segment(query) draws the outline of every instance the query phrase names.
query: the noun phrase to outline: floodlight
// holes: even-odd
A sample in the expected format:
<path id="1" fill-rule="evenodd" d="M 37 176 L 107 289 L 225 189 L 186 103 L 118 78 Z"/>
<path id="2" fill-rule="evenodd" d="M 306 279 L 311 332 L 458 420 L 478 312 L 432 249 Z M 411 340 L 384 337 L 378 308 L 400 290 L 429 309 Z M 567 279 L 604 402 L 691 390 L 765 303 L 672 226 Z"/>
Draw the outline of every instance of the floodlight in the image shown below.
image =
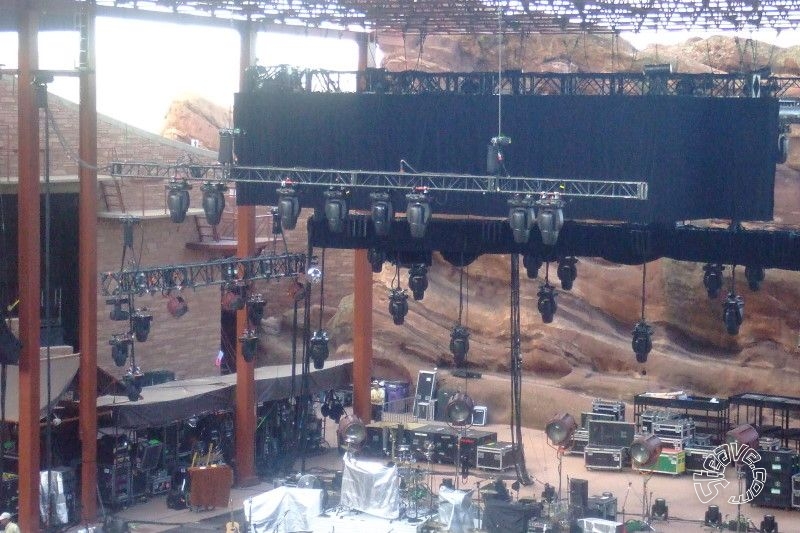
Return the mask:
<path id="1" fill-rule="evenodd" d="M 112 348 L 112 358 L 116 366 L 121 367 L 126 363 L 128 356 L 130 347 L 133 341 L 129 334 L 113 334 L 109 342 Z"/>
<path id="2" fill-rule="evenodd" d="M 425 290 L 428 288 L 427 267 L 425 264 L 414 264 L 409 271 L 409 278 L 408 285 L 412 292 L 414 300 L 419 301 L 423 299 Z"/>
<path id="3" fill-rule="evenodd" d="M 469 350 L 469 338 L 470 334 L 468 329 L 460 325 L 455 325 L 451 333 L 451 338 L 449 347 L 451 352 L 454 357 L 455 367 L 461 367 L 465 364 L 467 355 Z"/>
<path id="4" fill-rule="evenodd" d="M 557 270 L 557 275 L 561 283 L 562 289 L 568 291 L 572 289 L 574 281 L 577 276 L 577 270 L 576 266 L 577 260 L 575 257 L 564 257 L 559 262 Z"/>
<path id="5" fill-rule="evenodd" d="M 572 415 L 565 413 L 558 413 L 552 417 L 550 421 L 546 424 L 545 433 L 553 446 L 565 446 L 569 444 L 577 428 L 577 423 Z"/>
<path id="6" fill-rule="evenodd" d="M 717 298 L 722 287 L 723 283 L 722 274 L 725 269 L 724 265 L 718 264 L 707 263 L 703 267 L 704 274 L 703 279 L 703 284 L 707 291 L 709 298 Z"/>
<path id="7" fill-rule="evenodd" d="M 167 205 L 169 210 L 171 222 L 180 223 L 184 222 L 190 203 L 190 198 L 189 191 L 192 187 L 185 179 L 181 180 L 173 179 L 166 185 L 167 193 Z"/>
<path id="8" fill-rule="evenodd" d="M 207 222 L 212 226 L 216 226 L 220 223 L 223 212 L 225 208 L 225 192 L 229 189 L 224 183 L 220 182 L 215 183 L 211 182 L 206 182 L 200 187 L 203 194 L 202 199 L 202 204 Z"/>
<path id="9" fill-rule="evenodd" d="M 662 442 L 656 435 L 637 435 L 634 439 L 630 449 L 631 460 L 636 468 L 646 468 L 652 466 L 657 462 L 662 451 Z"/>
<path id="10" fill-rule="evenodd" d="M 300 211 L 300 207 L 298 198 L 294 188 L 288 186 L 277 189 L 279 197 L 277 208 L 282 229 L 295 229 Z"/>
<path id="11" fill-rule="evenodd" d="M 652 349 L 652 338 L 653 328 L 643 319 L 637 322 L 632 333 L 632 348 L 636 356 L 637 363 L 645 363 L 649 354 Z"/>
<path id="12" fill-rule="evenodd" d="M 325 198 L 324 211 L 330 233 L 341 233 L 344 228 L 344 224 L 348 216 L 348 206 L 346 198 L 346 192 L 339 190 L 328 190 L 323 193 Z"/>
<path id="13" fill-rule="evenodd" d="M 419 239 L 424 238 L 428 223 L 431 217 L 431 213 L 430 200 L 425 190 L 418 192 L 413 192 L 406 195 L 407 203 L 406 216 L 411 236 Z"/>
<path id="14" fill-rule="evenodd" d="M 372 202 L 371 207 L 371 217 L 376 235 L 381 237 L 389 235 L 391 230 L 391 226 L 394 218 L 393 206 L 388 193 L 384 192 L 374 192 L 369 195 Z"/>
<path id="15" fill-rule="evenodd" d="M 537 304 L 537 309 L 541 315 L 543 323 L 552 323 L 555 314 L 557 310 L 556 294 L 553 287 L 547 283 L 541 285 L 537 294 L 538 299 Z"/>
<path id="16" fill-rule="evenodd" d="M 730 291 L 723 305 L 723 318 L 728 334 L 735 335 L 739 333 L 739 328 L 743 321 L 743 315 L 744 301 L 742 297 Z"/>
<path id="17" fill-rule="evenodd" d="M 151 327 L 153 316 L 145 307 L 141 309 L 137 309 L 131 317 L 132 327 L 135 337 L 138 342 L 143 342 L 147 340 Z"/>
<path id="18" fill-rule="evenodd" d="M 404 289 L 392 288 L 389 294 L 389 311 L 395 325 L 402 325 L 409 309 L 408 304 L 408 296 Z"/>
<path id="19" fill-rule="evenodd" d="M 242 356 L 245 362 L 252 362 L 257 354 L 258 348 L 258 335 L 254 330 L 248 329 L 243 332 L 243 334 L 237 338 L 242 345 Z"/>
<path id="20" fill-rule="evenodd" d="M 366 427 L 358 416 L 350 415 L 352 416 L 345 416 L 340 420 L 337 431 L 340 439 L 347 447 L 352 449 L 357 448 L 366 440 Z"/>
<path id="21" fill-rule="evenodd" d="M 521 196 L 517 195 L 508 200 L 509 208 L 508 222 L 512 232 L 513 238 L 515 243 L 522 244 L 527 243 L 529 238 L 530 232 L 536 220 L 534 208 L 534 199 L 529 195 Z"/>
<path id="22" fill-rule="evenodd" d="M 562 229 L 564 221 L 563 212 L 564 203 L 559 193 L 554 193 L 550 194 L 543 194 L 541 198 L 534 203 L 538 208 L 538 212 L 536 216 L 536 222 L 541 235 L 543 244 L 547 246 L 553 246 L 557 243 L 560 231 Z"/>
<path id="23" fill-rule="evenodd" d="M 448 403 L 445 410 L 446 419 L 451 425 L 458 426 L 463 426 L 471 424 L 474 405 L 473 401 L 468 395 L 459 392 L 452 397 Z"/>

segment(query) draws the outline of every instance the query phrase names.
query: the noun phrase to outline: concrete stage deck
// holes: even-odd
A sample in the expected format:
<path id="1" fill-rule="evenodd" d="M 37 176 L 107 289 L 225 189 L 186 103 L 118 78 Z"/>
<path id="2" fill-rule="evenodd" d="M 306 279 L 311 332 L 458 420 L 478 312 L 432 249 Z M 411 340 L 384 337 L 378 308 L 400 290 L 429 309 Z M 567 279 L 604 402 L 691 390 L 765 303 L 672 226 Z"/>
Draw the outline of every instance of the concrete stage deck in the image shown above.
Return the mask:
<path id="1" fill-rule="evenodd" d="M 586 471 L 582 456 L 565 455 L 562 464 L 562 499 L 568 498 L 569 477 L 589 480 L 589 496 L 611 491 L 618 500 L 618 521 L 641 519 L 643 482 L 647 481 L 647 494 L 649 499 L 664 498 L 669 508 L 670 522 L 656 521 L 652 523 L 656 531 L 671 533 L 713 530 L 700 525 L 709 504 L 718 505 L 725 520 L 736 519 L 738 506 L 727 503 L 727 498 L 740 493 L 733 469 L 729 468 L 726 476 L 730 483 L 716 498 L 705 504 L 700 502 L 695 492 L 691 475 L 674 476 L 658 474 L 649 477 L 629 469 L 621 471 Z M 225 523 L 232 517 L 241 520 L 244 499 L 274 488 L 272 482 L 263 482 L 256 486 L 232 489 L 230 508 L 205 511 L 175 510 L 167 508 L 164 495 L 119 511 L 114 516 L 129 522 L 131 531 L 139 533 L 206 531 L 225 531 Z M 512 468 L 502 473 L 514 498 L 540 498 L 545 482 L 558 489 L 559 481 L 556 450 L 549 446 L 542 431 L 523 429 L 523 436 L 527 469 L 535 480 L 532 486 L 522 487 L 518 494 L 510 489 L 515 476 Z M 315 525 L 315 533 L 336 532 L 372 533 L 416 531 L 417 525 L 368 517 L 343 511 L 331 511 Z M 781 531 L 800 532 L 800 509 L 795 511 L 756 507 L 746 504 L 741 506 L 741 514 L 758 526 L 765 514 L 774 515 Z M 341 470 L 342 462 L 335 446 L 335 424 L 326 418 L 326 434 L 330 449 L 324 453 L 306 458 L 306 471 L 312 473 L 316 470 Z M 467 490 L 486 486 L 496 478 L 496 472 L 473 470 L 467 480 L 457 477 L 459 488 Z M 438 488 L 443 478 L 456 479 L 455 467 L 451 465 L 433 464 L 430 487 Z M 488 425 L 480 429 L 498 432 L 498 440 L 509 441 L 509 426 Z M 427 463 L 416 463 L 419 468 L 426 469 Z M 68 531 L 75 532 L 80 528 L 74 527 Z M 333 507 L 339 502 L 329 502 Z"/>

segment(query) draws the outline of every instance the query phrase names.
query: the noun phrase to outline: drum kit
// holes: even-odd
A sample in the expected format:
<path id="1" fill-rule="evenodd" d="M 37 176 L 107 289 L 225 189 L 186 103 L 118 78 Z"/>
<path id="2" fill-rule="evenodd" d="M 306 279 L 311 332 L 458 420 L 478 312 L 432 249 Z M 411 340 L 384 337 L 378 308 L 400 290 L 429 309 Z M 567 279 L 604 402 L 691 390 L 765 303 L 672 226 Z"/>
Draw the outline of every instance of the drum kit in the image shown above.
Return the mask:
<path id="1" fill-rule="evenodd" d="M 419 521 L 420 509 L 423 501 L 427 498 L 428 502 L 427 507 L 429 511 L 433 511 L 433 494 L 430 486 L 431 474 L 430 464 L 435 454 L 435 444 L 426 440 L 422 449 L 414 450 L 408 443 L 400 443 L 393 447 L 395 451 L 394 462 L 398 467 L 398 473 L 400 480 L 400 494 L 403 508 L 407 519 L 411 522 Z M 427 468 L 421 468 L 417 457 L 425 458 L 427 462 Z"/>

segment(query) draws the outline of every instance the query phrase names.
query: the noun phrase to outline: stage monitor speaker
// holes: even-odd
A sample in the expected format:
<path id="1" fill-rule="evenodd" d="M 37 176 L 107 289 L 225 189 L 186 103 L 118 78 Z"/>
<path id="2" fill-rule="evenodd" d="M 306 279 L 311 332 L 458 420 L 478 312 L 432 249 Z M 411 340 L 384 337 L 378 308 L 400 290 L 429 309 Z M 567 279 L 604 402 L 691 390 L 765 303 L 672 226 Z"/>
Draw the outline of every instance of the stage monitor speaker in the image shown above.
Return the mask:
<path id="1" fill-rule="evenodd" d="M 580 509 L 583 515 L 588 507 L 589 490 L 588 492 L 588 480 L 576 478 L 571 478 L 569 482 L 569 498 L 570 506 L 574 509 Z"/>

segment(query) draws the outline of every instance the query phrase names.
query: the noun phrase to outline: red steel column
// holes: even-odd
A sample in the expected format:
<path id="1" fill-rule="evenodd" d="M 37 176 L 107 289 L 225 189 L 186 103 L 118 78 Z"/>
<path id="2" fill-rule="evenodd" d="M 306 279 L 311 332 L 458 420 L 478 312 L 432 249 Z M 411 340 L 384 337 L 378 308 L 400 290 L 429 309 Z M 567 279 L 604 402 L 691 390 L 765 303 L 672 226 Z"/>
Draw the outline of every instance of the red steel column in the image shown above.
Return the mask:
<path id="1" fill-rule="evenodd" d="M 79 200 L 79 340 L 80 349 L 79 390 L 80 395 L 79 412 L 79 434 L 82 452 L 81 473 L 81 518 L 84 523 L 92 521 L 97 517 L 97 418 L 96 410 L 97 390 L 97 217 L 97 134 L 95 38 L 95 10 L 92 1 L 83 5 L 81 13 L 80 36 L 81 41 L 80 52 L 79 153 L 80 163 L 78 173 L 80 181 Z"/>
<path id="2" fill-rule="evenodd" d="M 18 28 L 19 51 L 18 106 L 18 161 L 19 171 L 18 200 L 18 270 L 19 302 L 19 335 L 22 346 L 19 368 L 19 523 L 21 530 L 27 533 L 39 531 L 40 405 L 40 293 L 41 287 L 40 212 L 39 111 L 35 103 L 33 80 L 35 71 L 38 67 L 38 15 L 33 2 L 20 2 Z"/>
<path id="3" fill-rule="evenodd" d="M 369 421 L 371 417 L 370 392 L 370 383 L 372 371 L 372 341 L 373 325 L 372 321 L 373 301 L 372 289 L 373 275 L 366 249 L 356 249 L 354 253 L 354 274 L 353 351 L 354 358 L 353 371 L 353 413 L 364 421 Z M 358 71 L 363 72 L 367 69 L 368 51 L 368 34 L 358 35 Z M 363 85 L 359 84 L 359 90 L 363 90 Z"/>
<path id="4" fill-rule="evenodd" d="M 237 342 L 236 355 L 236 385 L 235 442 L 236 478 L 238 486 L 250 486 L 259 482 L 255 472 L 255 435 L 256 413 L 254 375 L 254 362 L 246 362 L 243 357 L 242 344 Z M 255 255 L 255 206 L 237 206 L 237 254 L 241 259 Z M 255 44 L 256 34 L 249 21 L 240 26 L 241 47 L 240 56 L 240 91 L 244 89 L 245 70 L 255 62 Z M 238 335 L 249 327 L 246 308 L 237 312 L 236 326 Z"/>

